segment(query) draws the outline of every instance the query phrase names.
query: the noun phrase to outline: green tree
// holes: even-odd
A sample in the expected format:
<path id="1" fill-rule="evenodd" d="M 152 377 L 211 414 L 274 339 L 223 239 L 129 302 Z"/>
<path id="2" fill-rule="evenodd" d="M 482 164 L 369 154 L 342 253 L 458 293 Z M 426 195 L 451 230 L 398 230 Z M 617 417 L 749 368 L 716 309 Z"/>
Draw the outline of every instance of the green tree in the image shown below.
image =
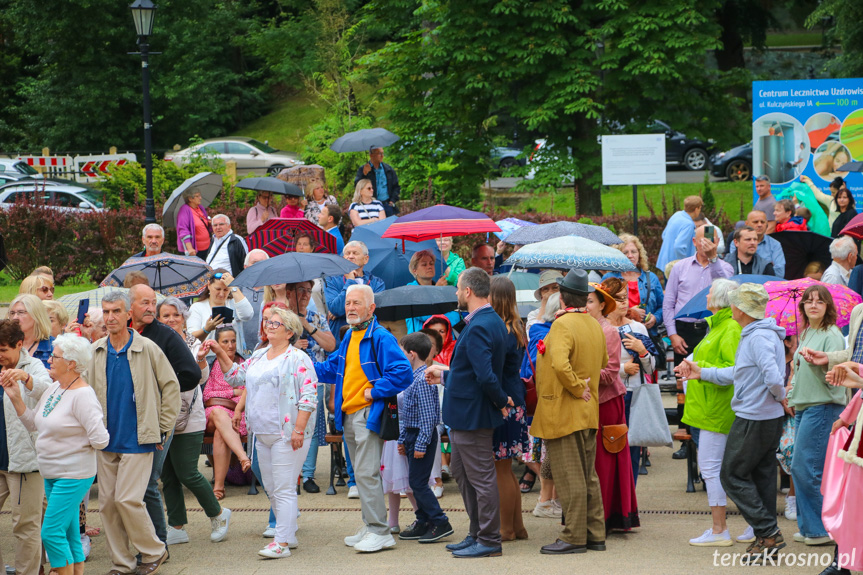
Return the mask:
<path id="1" fill-rule="evenodd" d="M 716 87 L 720 76 L 706 68 L 706 52 L 718 48 L 719 28 L 711 14 L 719 5 L 718 0 L 658 0 L 650 3 L 631 0 L 551 0 L 527 3 L 510 0 L 476 0 L 471 2 L 383 0 L 370 7 L 373 22 L 409 13 L 396 38 L 365 61 L 384 83 L 383 93 L 392 103 L 391 119 L 398 134 L 413 140 L 435 134 L 435 146 L 409 150 L 431 167 L 442 149 L 458 157 L 458 165 L 449 173 L 451 180 L 463 183 L 457 193 L 462 201 L 478 202 L 478 186 L 483 175 L 497 117 L 506 114 L 524 125 L 530 132 L 547 136 L 546 161 L 538 163 L 538 173 L 566 168 L 573 177 L 579 213 L 601 214 L 599 136 L 613 124 L 652 118 L 675 118 L 688 109 L 695 120 L 718 112 L 715 104 L 728 100 Z"/>
<path id="2" fill-rule="evenodd" d="M 828 32 L 828 45 L 836 40 L 842 46 L 842 52 L 838 57 L 831 61 L 828 67 L 830 71 L 838 77 L 863 77 L 863 3 L 857 2 L 847 2 L 840 0 L 822 0 L 819 5 L 807 19 L 807 26 L 813 28 L 820 25 L 824 22 L 831 22 L 832 25 Z"/>

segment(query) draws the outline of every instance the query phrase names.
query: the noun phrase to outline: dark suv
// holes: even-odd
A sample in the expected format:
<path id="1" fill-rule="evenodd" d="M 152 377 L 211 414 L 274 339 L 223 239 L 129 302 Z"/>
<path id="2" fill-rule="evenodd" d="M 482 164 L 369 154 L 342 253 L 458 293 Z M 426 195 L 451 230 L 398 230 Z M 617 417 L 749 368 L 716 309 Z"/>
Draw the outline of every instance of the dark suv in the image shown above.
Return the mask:
<path id="1" fill-rule="evenodd" d="M 705 142 L 694 138 L 690 139 L 684 134 L 673 129 L 663 121 L 655 120 L 648 126 L 649 133 L 664 133 L 666 137 L 666 162 L 679 164 L 690 170 L 694 171 L 707 169 L 709 154 L 713 146 L 712 141 Z"/>

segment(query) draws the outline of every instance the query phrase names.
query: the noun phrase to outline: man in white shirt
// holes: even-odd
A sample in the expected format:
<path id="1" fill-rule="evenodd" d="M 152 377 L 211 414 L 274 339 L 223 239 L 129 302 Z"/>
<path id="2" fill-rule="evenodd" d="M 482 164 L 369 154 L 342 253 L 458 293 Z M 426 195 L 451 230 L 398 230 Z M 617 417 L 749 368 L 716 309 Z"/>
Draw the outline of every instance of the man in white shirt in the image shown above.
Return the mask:
<path id="1" fill-rule="evenodd" d="M 211 219 L 214 234 L 211 240 L 211 248 L 207 256 L 206 263 L 215 270 L 220 268 L 230 270 L 232 276 L 238 275 L 244 267 L 244 261 L 248 250 L 244 240 L 232 232 L 230 217 L 223 214 L 218 214 Z"/>
<path id="2" fill-rule="evenodd" d="M 833 262 L 824 273 L 821 280 L 823 283 L 847 286 L 851 271 L 856 263 L 858 252 L 857 247 L 853 239 L 847 236 L 843 236 L 833 241 L 830 246 L 830 251 Z"/>

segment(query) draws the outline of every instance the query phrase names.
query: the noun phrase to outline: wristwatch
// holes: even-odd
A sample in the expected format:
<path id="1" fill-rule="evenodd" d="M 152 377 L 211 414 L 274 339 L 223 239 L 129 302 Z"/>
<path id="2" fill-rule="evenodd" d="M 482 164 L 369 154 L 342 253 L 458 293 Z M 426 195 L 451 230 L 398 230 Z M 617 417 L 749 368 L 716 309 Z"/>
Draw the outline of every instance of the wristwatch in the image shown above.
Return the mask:
<path id="1" fill-rule="evenodd" d="M 235 287 L 231 287 L 231 291 L 233 292 L 237 292 L 239 288 Z"/>
<path id="2" fill-rule="evenodd" d="M 718 256 L 715 257 L 711 258 L 710 257 L 709 262 L 711 264 L 716 263 L 718 259 Z"/>

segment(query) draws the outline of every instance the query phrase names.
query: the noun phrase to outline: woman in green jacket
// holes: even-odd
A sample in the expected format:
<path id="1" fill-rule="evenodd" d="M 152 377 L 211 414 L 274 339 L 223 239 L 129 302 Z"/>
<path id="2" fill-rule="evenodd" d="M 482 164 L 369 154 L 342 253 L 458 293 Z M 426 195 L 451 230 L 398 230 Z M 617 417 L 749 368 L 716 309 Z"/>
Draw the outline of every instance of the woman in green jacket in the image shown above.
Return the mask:
<path id="1" fill-rule="evenodd" d="M 440 278 L 435 285 L 439 286 L 448 285 L 456 286 L 460 273 L 466 269 L 465 263 L 463 259 L 452 251 L 453 241 L 452 237 L 440 237 L 435 240 L 441 253 L 441 259 L 447 264 Z"/>
<path id="2" fill-rule="evenodd" d="M 734 386 L 721 386 L 701 380 L 689 380 L 685 388 L 686 404 L 683 422 L 699 429 L 698 462 L 707 491 L 714 526 L 696 538 L 690 539 L 690 545 L 704 547 L 732 546 L 733 542 L 726 524 L 726 495 L 720 483 L 720 472 L 728 433 L 735 417 L 730 405 L 734 391 Z M 708 297 L 708 309 L 714 313 L 707 319 L 710 328 L 708 334 L 693 351 L 693 361 L 701 367 L 726 367 L 734 365 L 736 352 L 741 335 L 741 326 L 733 319 L 728 296 L 729 292 L 738 287 L 738 283 L 725 279 L 713 280 Z"/>

